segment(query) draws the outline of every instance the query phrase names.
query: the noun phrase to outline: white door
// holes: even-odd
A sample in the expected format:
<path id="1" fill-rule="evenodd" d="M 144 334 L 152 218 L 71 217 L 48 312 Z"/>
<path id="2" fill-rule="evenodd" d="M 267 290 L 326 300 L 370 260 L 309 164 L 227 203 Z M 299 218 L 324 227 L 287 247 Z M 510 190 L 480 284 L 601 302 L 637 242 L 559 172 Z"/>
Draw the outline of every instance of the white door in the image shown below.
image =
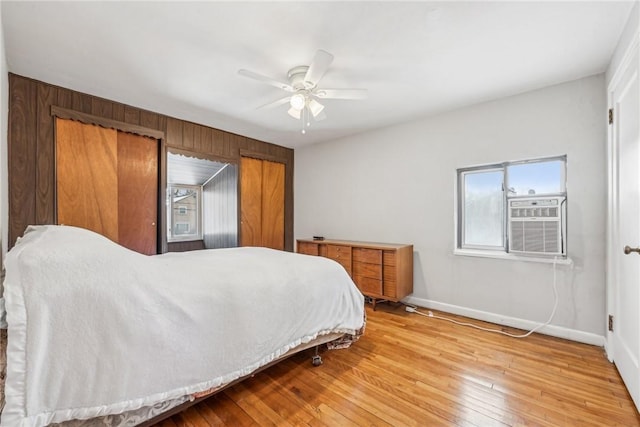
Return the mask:
<path id="1" fill-rule="evenodd" d="M 609 104 L 613 109 L 613 124 L 609 126 L 610 158 L 610 202 L 608 260 L 609 264 L 608 285 L 608 304 L 609 314 L 613 315 L 613 331 L 608 334 L 607 351 L 621 375 L 637 407 L 640 407 L 640 248 L 640 224 L 640 141 L 639 136 L 640 104 L 638 73 L 638 48 L 636 44 L 630 58 L 614 78 L 609 89 Z M 626 252 L 623 247 L 629 246 Z"/>

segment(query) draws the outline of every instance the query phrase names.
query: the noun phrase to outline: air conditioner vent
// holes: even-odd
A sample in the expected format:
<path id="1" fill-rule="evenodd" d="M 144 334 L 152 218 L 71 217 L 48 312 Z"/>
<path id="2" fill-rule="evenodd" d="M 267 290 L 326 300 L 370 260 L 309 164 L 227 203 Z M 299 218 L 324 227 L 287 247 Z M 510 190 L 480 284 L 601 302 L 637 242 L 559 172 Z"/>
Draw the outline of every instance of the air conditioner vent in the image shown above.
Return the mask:
<path id="1" fill-rule="evenodd" d="M 565 251 L 563 239 L 563 211 L 561 207 L 564 198 L 560 197 L 534 198 L 510 200 L 509 205 L 509 252 L 531 254 L 565 255 Z"/>

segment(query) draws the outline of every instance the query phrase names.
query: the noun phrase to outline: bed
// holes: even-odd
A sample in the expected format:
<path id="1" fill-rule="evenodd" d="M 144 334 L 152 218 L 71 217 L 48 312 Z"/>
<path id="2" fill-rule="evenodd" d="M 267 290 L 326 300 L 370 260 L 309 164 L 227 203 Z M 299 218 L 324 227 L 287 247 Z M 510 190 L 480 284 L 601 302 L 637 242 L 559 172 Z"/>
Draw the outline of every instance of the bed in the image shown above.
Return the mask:
<path id="1" fill-rule="evenodd" d="M 0 419 L 2 426 L 40 426 L 55 423 L 72 426 L 94 424 L 97 417 L 103 425 L 136 425 L 199 398 L 207 396 L 299 350 L 324 342 L 335 343 L 334 348 L 347 346 L 361 334 L 364 327 L 364 299 L 341 265 L 327 259 L 256 247 L 208 250 L 147 256 L 130 251 L 95 233 L 75 227 L 59 226 L 31 226 L 7 255 L 5 265 L 4 297 L 7 321 L 5 403 Z"/>

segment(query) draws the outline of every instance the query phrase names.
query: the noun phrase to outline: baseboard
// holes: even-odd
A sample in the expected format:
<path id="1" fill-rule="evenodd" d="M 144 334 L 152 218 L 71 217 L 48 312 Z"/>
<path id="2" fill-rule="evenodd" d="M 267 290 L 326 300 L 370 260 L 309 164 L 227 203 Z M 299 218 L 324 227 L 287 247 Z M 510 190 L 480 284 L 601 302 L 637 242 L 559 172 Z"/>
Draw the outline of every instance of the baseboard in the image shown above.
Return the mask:
<path id="1" fill-rule="evenodd" d="M 539 323 L 531 321 L 468 308 L 410 296 L 404 299 L 403 302 L 425 308 L 437 310 L 497 324 L 525 330 L 530 330 L 539 325 Z M 537 331 L 539 333 L 574 341 L 603 347 L 605 343 L 605 337 L 600 335 L 553 325 L 547 325 Z"/>

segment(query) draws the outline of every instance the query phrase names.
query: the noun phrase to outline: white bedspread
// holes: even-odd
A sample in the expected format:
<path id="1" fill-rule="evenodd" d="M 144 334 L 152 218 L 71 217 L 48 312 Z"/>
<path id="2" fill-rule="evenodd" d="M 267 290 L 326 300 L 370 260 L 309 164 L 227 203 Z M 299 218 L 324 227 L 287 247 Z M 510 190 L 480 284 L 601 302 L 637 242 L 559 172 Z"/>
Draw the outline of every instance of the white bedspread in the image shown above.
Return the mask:
<path id="1" fill-rule="evenodd" d="M 36 226 L 31 228 L 6 257 L 5 293 L 8 329 L 6 404 L 0 419 L 3 426 L 39 426 L 75 418 L 88 418 L 133 409 L 215 387 L 247 374 L 278 357 L 291 348 L 324 334 L 335 332 L 354 334 L 363 324 L 363 298 L 341 265 L 327 259 L 260 248 L 221 249 L 147 256 L 130 251 L 97 234 L 74 227 L 56 226 Z"/>

